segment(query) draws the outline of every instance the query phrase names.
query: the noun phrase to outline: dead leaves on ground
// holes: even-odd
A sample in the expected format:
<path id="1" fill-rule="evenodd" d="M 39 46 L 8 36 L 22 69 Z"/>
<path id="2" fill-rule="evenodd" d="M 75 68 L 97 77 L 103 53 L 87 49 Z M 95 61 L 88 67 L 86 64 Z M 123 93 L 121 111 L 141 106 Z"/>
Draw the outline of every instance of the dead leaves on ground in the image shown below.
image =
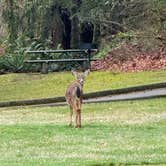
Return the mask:
<path id="1" fill-rule="evenodd" d="M 98 60 L 92 63 L 92 70 L 106 70 L 120 72 L 129 72 L 146 71 L 151 70 L 166 69 L 166 48 L 164 47 L 163 46 L 160 50 L 148 52 L 143 51 L 141 47 L 127 44 L 125 44 L 121 46 L 110 51 L 108 55 L 103 59 Z"/>

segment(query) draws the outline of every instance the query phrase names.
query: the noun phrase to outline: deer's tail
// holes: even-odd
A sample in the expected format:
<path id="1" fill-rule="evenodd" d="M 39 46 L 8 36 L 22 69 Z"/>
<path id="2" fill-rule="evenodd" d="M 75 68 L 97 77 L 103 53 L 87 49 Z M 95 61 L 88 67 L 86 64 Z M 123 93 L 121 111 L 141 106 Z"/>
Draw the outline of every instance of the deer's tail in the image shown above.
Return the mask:
<path id="1" fill-rule="evenodd" d="M 77 87 L 76 92 L 77 97 L 80 98 L 81 96 L 81 91 L 79 87 Z"/>

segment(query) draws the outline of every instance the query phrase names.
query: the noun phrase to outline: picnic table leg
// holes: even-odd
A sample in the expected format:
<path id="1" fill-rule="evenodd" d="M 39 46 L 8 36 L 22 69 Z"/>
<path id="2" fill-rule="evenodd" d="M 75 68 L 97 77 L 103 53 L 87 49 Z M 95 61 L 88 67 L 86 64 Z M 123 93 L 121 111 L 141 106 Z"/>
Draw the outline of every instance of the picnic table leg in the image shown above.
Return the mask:
<path id="1" fill-rule="evenodd" d="M 91 52 L 92 51 L 88 50 L 88 66 L 90 70 L 91 68 Z"/>
<path id="2" fill-rule="evenodd" d="M 48 73 L 48 63 L 46 62 L 41 64 L 43 65 L 42 66 L 41 73 L 46 74 Z"/>

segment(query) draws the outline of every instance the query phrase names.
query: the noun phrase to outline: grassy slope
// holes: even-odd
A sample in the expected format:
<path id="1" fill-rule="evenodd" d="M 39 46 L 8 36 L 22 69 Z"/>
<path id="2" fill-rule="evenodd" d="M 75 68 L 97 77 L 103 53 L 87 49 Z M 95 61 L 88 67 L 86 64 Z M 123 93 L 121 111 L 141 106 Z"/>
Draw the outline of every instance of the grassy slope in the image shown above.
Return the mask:
<path id="1" fill-rule="evenodd" d="M 42 98 L 57 96 L 63 96 L 65 92 L 67 85 L 71 83 L 74 79 L 71 73 L 52 73 L 47 75 L 35 74 L 13 74 L 1 75 L 0 78 L 0 101 L 19 100 L 25 99 Z M 149 72 L 131 73 L 122 73 L 100 72 L 94 72 L 89 75 L 85 84 L 85 92 L 92 92 L 100 90 L 112 89 L 121 88 L 138 85 L 153 83 L 161 82 L 166 80 L 166 71 L 157 71 L 153 72 Z"/>
<path id="2" fill-rule="evenodd" d="M 155 99 L 151 100 L 111 103 L 84 105 L 83 120 L 83 128 L 79 129 L 71 128 L 67 126 L 68 122 L 68 107 L 34 108 L 24 108 L 14 109 L 0 108 L 0 165 L 24 166 L 45 165 L 49 166 L 54 165 L 77 165 L 92 165 L 96 164 L 107 165 L 115 163 L 121 163 L 133 165 L 147 163 L 148 165 L 159 164 L 166 164 L 166 114 L 165 110 L 166 106 L 166 99 Z"/>

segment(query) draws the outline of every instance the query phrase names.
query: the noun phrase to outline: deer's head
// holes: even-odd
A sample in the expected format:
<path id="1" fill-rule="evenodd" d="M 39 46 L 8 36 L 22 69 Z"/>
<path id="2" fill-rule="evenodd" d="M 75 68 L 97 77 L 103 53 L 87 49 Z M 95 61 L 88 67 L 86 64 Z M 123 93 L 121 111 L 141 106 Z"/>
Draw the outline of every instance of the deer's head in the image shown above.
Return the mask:
<path id="1" fill-rule="evenodd" d="M 85 78 L 89 75 L 90 71 L 89 69 L 84 72 L 78 72 L 73 70 L 71 71 L 73 75 L 74 75 L 76 79 L 81 85 L 82 87 L 84 84 Z"/>

